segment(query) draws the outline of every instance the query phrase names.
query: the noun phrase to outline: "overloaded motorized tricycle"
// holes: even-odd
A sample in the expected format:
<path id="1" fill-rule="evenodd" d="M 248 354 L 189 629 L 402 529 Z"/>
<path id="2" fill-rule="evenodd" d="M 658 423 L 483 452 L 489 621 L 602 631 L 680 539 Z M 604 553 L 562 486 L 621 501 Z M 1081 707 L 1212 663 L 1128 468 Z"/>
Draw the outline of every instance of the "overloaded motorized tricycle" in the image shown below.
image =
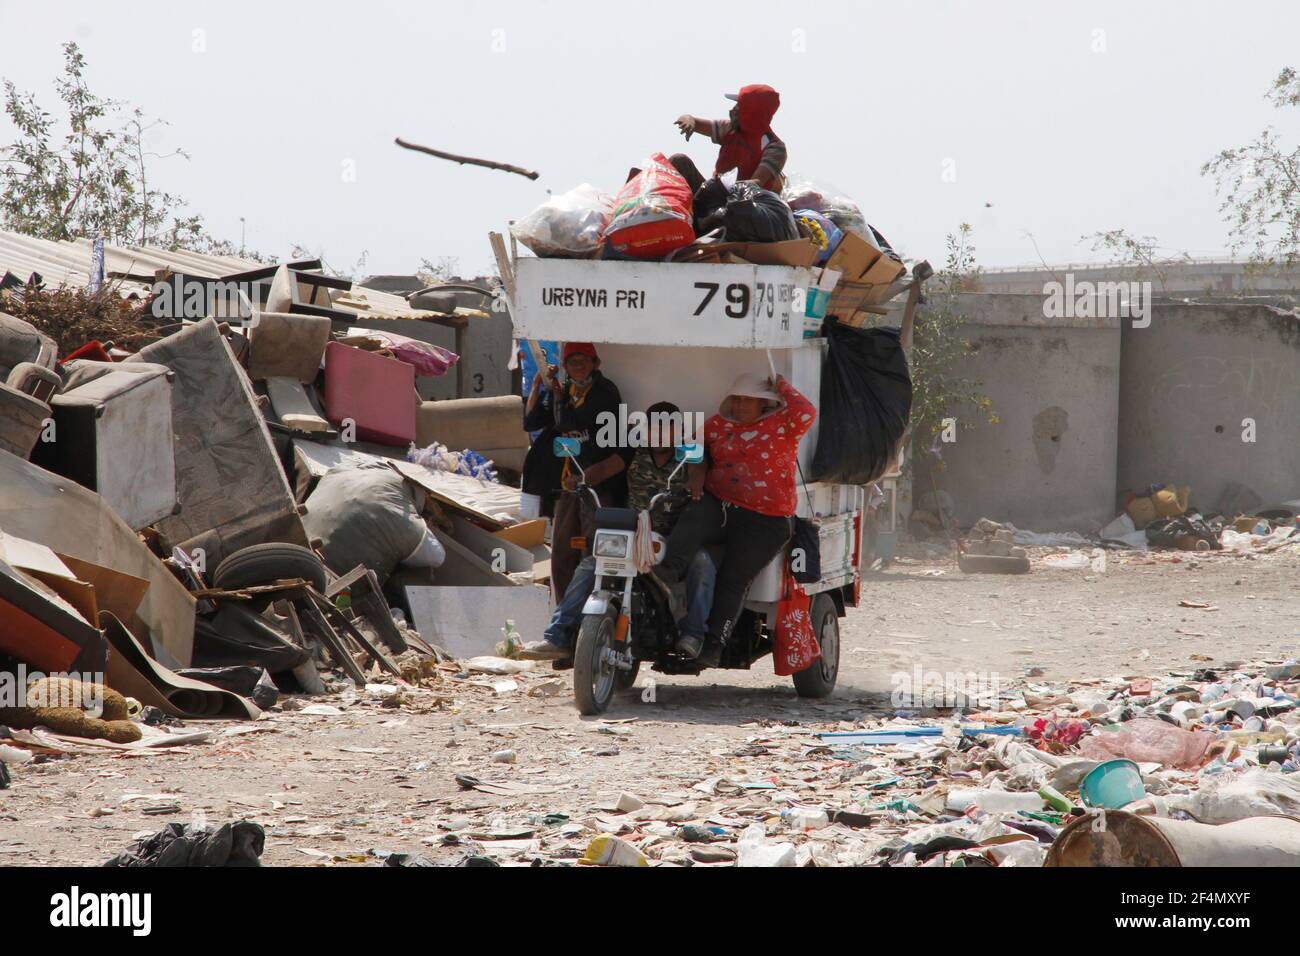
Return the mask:
<path id="1" fill-rule="evenodd" d="M 634 508 L 602 507 L 594 490 L 581 481 L 577 486 L 578 494 L 590 494 L 595 504 L 595 532 L 590 546 L 595 562 L 595 587 L 585 603 L 573 657 L 574 698 L 581 714 L 595 714 L 605 711 L 617 691 L 632 687 L 642 662 L 649 662 L 654 670 L 670 674 L 699 674 L 705 667 L 698 661 L 677 652 L 678 615 L 663 591 L 648 580 L 649 567 L 663 559 L 667 540 L 651 529 Z M 820 648 L 820 658 L 792 677 L 800 696 L 825 697 L 835 686 L 839 660 L 838 618 L 844 610 L 830 595 L 820 594 L 813 599 L 810 615 Z M 774 642 L 762 607 L 745 610 L 719 663 L 725 669 L 748 669 L 753 662 L 772 652 Z M 704 460 L 703 446 L 694 443 L 675 446 L 676 465 L 662 491 L 650 500 L 647 518 L 667 499 L 673 482 L 684 467 Z M 554 454 L 569 459 L 582 475 L 577 459 L 581 444 L 576 438 L 555 437 Z"/>
<path id="2" fill-rule="evenodd" d="M 528 342 L 591 342 L 598 346 L 603 375 L 615 382 L 629 411 L 667 402 L 701 421 L 719 406 L 723 387 L 739 375 L 781 376 L 817 407 L 823 401 L 823 369 L 832 363 L 839 371 L 825 373 L 840 401 L 825 441 L 818 441 L 824 407 L 798 447 L 797 515 L 812 527 L 804 542 L 819 566 L 793 587 L 788 554 L 777 554 L 750 583 L 741 616 L 728 639 L 720 667 L 742 670 L 777 649 L 776 637 L 789 631 L 791 592 L 797 596 L 805 650 L 814 639 L 821 653 L 805 668 L 805 654 L 774 653 L 776 674 L 791 674 L 800 696 L 821 697 L 833 692 L 840 661 L 839 619 L 860 600 L 865 485 L 884 474 L 902 442 L 912 395 L 904 356 L 922 283 L 932 272 L 927 262 L 915 265 L 908 282 L 901 262 L 860 240 L 846 238 L 826 265 L 814 267 L 815 252 L 797 242 L 749 246 L 739 259 L 718 258 L 680 261 L 509 258 L 498 236 L 493 245 L 516 338 Z M 631 687 L 643 662 L 665 674 L 698 674 L 702 663 L 675 651 L 677 624 L 667 596 L 642 570 L 662 558 L 663 541 L 643 531 L 638 541 L 636 510 L 600 507 L 592 544 L 596 585 L 584 609 L 573 667 L 577 708 L 588 715 L 606 709 L 617 689 Z M 904 290 L 909 294 L 900 328 L 889 337 L 861 327 L 865 318 Z M 871 446 L 869 467 L 813 469 L 814 451 L 835 456 L 852 445 Z M 862 389 L 845 380 L 845 360 L 862 366 L 884 361 L 886 381 L 873 378 Z M 702 454 L 698 447 L 678 447 L 679 468 Z M 830 344 L 859 334 L 872 339 L 833 352 Z M 555 452 L 574 460 L 578 447 L 561 444 Z M 889 391 L 891 402 L 867 393 Z"/>
<path id="3" fill-rule="evenodd" d="M 641 411 L 666 400 L 699 421 L 719 407 L 722 389 L 739 375 L 780 376 L 818 407 L 831 345 L 825 327 L 827 308 L 844 289 L 838 272 L 801 263 L 671 262 L 506 257 L 498 241 L 497 257 L 518 340 L 596 343 L 604 376 L 616 383 L 626 408 Z M 587 715 L 605 710 L 617 690 L 632 686 L 642 663 L 665 674 L 698 674 L 702 663 L 674 651 L 677 626 L 667 598 L 634 561 L 639 514 L 626 508 L 599 508 L 591 547 L 596 563 L 596 586 L 585 607 L 574 662 L 575 700 Z M 821 655 L 796 673 L 790 654 L 773 657 L 777 674 L 791 673 L 799 695 L 818 697 L 832 693 L 839 668 L 839 618 L 859 603 L 865 482 L 873 481 L 885 468 L 860 481 L 804 480 L 812 470 L 822 413 L 798 446 L 797 516 L 808 521 L 819 571 L 814 578 L 804 577 L 796 589 Z M 750 583 L 739 620 L 727 642 L 720 667 L 745 670 L 773 649 L 792 591 L 788 554 L 778 554 Z M 875 449 L 900 442 L 911 394 L 905 363 L 894 384 L 904 391 L 886 435 L 877 431 Z M 842 417 L 828 444 L 849 443 L 866 430 Z M 915 269 L 900 341 L 906 344 L 922 276 Z M 902 280 L 902 266 L 890 271 L 878 301 L 887 301 Z M 679 467 L 700 454 L 700 449 L 678 448 Z M 900 335 L 881 347 L 898 357 Z M 661 559 L 662 553 L 642 554 L 641 568 Z M 560 446 L 556 452 L 572 460 L 578 449 Z M 869 277 L 858 276 L 857 290 L 870 286 Z M 850 389 L 846 403 L 858 403 L 857 393 Z"/>

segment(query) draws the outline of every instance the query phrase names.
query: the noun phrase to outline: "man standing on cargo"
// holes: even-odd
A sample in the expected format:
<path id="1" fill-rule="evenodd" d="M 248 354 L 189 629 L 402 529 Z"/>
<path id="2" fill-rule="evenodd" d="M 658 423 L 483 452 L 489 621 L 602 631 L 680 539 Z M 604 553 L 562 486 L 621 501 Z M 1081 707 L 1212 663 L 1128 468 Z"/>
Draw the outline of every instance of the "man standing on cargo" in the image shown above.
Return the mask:
<path id="1" fill-rule="evenodd" d="M 546 390 L 540 404 L 550 411 L 556 434 L 579 439 L 582 444 L 577 461 L 585 472 L 587 484 L 596 491 L 603 506 L 620 506 L 626 501 L 626 482 L 624 473 L 630 453 L 622 448 L 600 448 L 596 440 L 602 415 L 618 416 L 621 399 L 618 387 L 601 373 L 599 356 L 593 344 L 586 342 L 568 342 L 563 346 L 562 359 L 566 380 L 561 383 L 556 366 L 550 366 L 538 377 L 545 382 L 533 388 Z M 576 491 L 580 478 L 578 468 L 566 458 L 561 475 L 562 493 L 556 503 L 552 534 L 551 583 L 556 603 L 562 599 L 586 548 L 594 535 L 595 507 L 589 494 Z M 584 547 L 573 547 L 573 538 L 585 539 Z M 537 407 L 531 396 L 529 405 Z"/>

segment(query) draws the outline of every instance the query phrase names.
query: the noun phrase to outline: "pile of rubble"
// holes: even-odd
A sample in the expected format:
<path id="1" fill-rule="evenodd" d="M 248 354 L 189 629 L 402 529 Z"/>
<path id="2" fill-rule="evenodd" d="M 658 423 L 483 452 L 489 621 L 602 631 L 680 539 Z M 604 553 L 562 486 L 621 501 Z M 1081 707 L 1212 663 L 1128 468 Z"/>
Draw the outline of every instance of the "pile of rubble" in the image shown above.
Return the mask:
<path id="1" fill-rule="evenodd" d="M 0 723 L 18 731 L 44 727 L 59 738 L 100 738 L 135 747 L 156 745 L 178 718 L 254 718 L 283 693 L 321 694 L 339 689 L 341 679 L 362 688 L 380 672 L 399 682 L 413 657 L 436 661 L 488 652 L 508 618 L 540 630 L 547 612 L 545 522 L 520 519 L 520 491 L 496 479 L 518 470 L 527 442 L 520 398 L 423 401 L 416 379 L 447 374 L 459 357 L 445 348 L 386 329 L 378 316 L 364 329 L 357 321 L 370 295 L 316 272 L 282 265 L 239 277 L 237 299 L 205 297 L 208 317 L 161 326 L 138 351 L 102 341 L 83 342 L 72 354 L 31 323 L 0 312 L 0 676 L 12 678 L 0 706 Z M 456 328 L 485 317 L 491 293 L 459 287 L 436 300 L 443 312 L 407 310 L 408 316 Z M 124 700 L 117 738 L 84 715 L 105 697 Z M 42 675 L 71 675 L 53 715 Z M 160 278 L 152 298 L 173 287 Z M 30 305 L 39 292 L 23 286 Z"/>

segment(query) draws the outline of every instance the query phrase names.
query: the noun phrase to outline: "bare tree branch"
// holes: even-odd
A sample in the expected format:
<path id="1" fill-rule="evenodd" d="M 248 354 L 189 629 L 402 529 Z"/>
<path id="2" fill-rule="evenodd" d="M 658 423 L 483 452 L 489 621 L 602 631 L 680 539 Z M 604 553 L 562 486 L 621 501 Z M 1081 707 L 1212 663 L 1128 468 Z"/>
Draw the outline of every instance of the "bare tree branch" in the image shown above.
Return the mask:
<path id="1" fill-rule="evenodd" d="M 404 148 L 425 153 L 435 157 L 448 160 L 462 164 L 469 164 L 514 173 L 532 180 L 538 179 L 539 173 L 508 164 L 493 161 L 462 156 L 407 142 L 400 138 L 395 138 L 396 144 Z"/>

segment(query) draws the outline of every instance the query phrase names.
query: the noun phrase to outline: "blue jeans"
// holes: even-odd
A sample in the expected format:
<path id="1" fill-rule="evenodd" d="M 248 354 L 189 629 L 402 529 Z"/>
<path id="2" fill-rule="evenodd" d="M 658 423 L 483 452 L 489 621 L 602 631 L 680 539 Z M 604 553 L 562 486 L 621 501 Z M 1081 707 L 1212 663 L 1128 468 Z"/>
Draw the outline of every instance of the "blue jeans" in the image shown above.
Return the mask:
<path id="1" fill-rule="evenodd" d="M 692 559 L 687 569 L 685 580 L 687 599 L 687 614 L 678 624 L 682 635 L 701 637 L 706 636 L 708 619 L 712 607 L 717 569 L 706 550 L 700 550 Z"/>
<path id="2" fill-rule="evenodd" d="M 595 585 L 595 558 L 588 554 L 580 561 L 543 637 L 547 642 L 567 649 L 574 645 L 584 606 Z M 686 573 L 687 614 L 679 624 L 680 633 L 702 637 L 706 634 L 708 617 L 711 609 L 717 572 L 716 567 L 706 551 L 700 550 L 691 561 Z"/>

